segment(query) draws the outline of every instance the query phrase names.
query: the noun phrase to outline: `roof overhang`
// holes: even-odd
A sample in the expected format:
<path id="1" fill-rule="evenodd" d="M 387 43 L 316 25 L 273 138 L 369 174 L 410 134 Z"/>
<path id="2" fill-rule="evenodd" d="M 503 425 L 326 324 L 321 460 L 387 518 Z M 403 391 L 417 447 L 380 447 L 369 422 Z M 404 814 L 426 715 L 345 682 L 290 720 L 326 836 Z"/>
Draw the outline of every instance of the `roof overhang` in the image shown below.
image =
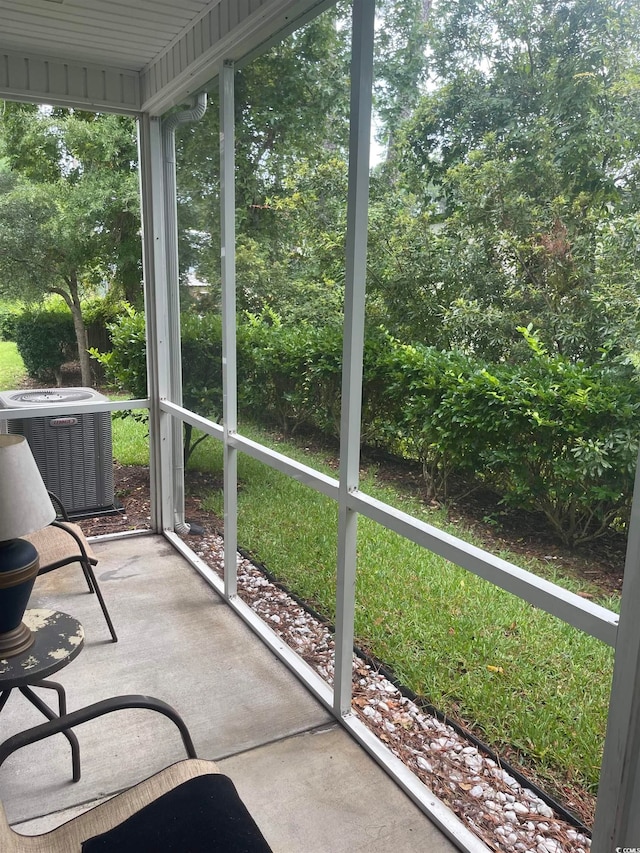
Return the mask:
<path id="1" fill-rule="evenodd" d="M 160 115 L 204 88 L 217 75 L 222 62 L 239 60 L 294 27 L 294 23 L 306 19 L 332 4 L 326 0 L 109 0 L 0 0 L 0 98 L 131 114 L 143 112 Z"/>

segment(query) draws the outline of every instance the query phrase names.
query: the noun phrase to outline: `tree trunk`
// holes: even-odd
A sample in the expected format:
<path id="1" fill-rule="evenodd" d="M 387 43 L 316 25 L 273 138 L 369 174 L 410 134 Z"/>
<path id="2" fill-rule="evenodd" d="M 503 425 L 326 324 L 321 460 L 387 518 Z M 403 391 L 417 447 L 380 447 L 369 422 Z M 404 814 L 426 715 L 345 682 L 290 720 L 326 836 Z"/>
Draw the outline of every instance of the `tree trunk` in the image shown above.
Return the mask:
<path id="1" fill-rule="evenodd" d="M 82 315 L 79 294 L 79 286 L 77 274 L 75 271 L 66 279 L 69 290 L 69 294 L 62 294 L 70 309 L 72 314 L 80 364 L 81 378 L 82 385 L 90 388 L 93 384 L 91 367 L 91 363 L 88 351 L 87 333 Z"/>

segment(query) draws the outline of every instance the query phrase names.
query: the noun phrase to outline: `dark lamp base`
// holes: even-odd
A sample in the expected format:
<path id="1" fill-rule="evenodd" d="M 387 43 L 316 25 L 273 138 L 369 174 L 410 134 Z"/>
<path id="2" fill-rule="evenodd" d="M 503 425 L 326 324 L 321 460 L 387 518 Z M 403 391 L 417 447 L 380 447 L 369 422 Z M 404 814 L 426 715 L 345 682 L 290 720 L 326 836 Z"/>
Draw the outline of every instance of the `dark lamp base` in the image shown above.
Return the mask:
<path id="1" fill-rule="evenodd" d="M 25 651 L 34 643 L 35 639 L 30 629 L 22 621 L 18 627 L 0 635 L 0 658 L 7 658 L 21 653 Z"/>
<path id="2" fill-rule="evenodd" d="M 29 628 L 21 621 L 39 569 L 39 558 L 36 550 L 29 542 L 19 539 L 0 542 L 0 657 L 5 658 L 22 653 L 32 645 L 34 639 Z"/>

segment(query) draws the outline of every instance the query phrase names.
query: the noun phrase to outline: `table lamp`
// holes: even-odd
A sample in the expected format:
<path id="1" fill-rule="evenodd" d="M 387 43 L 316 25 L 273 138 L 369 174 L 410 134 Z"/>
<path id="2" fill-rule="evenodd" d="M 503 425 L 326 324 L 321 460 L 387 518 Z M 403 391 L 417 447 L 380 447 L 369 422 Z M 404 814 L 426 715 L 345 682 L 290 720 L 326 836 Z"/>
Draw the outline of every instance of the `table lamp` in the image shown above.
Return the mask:
<path id="1" fill-rule="evenodd" d="M 33 642 L 31 632 L 22 620 L 39 568 L 39 556 L 33 544 L 19 538 L 49 525 L 54 520 L 56 513 L 25 436 L 18 435 L 0 435 L 0 659 L 16 655 L 28 649 Z"/>

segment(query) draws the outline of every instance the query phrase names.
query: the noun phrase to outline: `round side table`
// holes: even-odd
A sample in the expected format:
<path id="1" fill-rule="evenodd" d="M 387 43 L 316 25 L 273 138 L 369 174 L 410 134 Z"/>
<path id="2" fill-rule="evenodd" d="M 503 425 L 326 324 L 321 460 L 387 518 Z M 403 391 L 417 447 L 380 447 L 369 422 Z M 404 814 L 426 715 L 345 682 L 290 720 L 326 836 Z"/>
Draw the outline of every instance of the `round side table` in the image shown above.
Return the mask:
<path id="1" fill-rule="evenodd" d="M 13 689 L 17 688 L 49 721 L 66 714 L 66 695 L 62 685 L 46 679 L 70 663 L 81 652 L 84 642 L 84 631 L 80 622 L 66 613 L 44 609 L 32 609 L 25 612 L 23 620 L 31 630 L 34 637 L 34 643 L 22 653 L 6 658 L 0 658 L 0 713 L 4 707 Z M 80 780 L 80 766 L 79 743 L 72 730 L 62 732 L 71 745 L 73 782 Z M 58 696 L 58 715 L 33 691 L 32 686 L 55 690 Z"/>

